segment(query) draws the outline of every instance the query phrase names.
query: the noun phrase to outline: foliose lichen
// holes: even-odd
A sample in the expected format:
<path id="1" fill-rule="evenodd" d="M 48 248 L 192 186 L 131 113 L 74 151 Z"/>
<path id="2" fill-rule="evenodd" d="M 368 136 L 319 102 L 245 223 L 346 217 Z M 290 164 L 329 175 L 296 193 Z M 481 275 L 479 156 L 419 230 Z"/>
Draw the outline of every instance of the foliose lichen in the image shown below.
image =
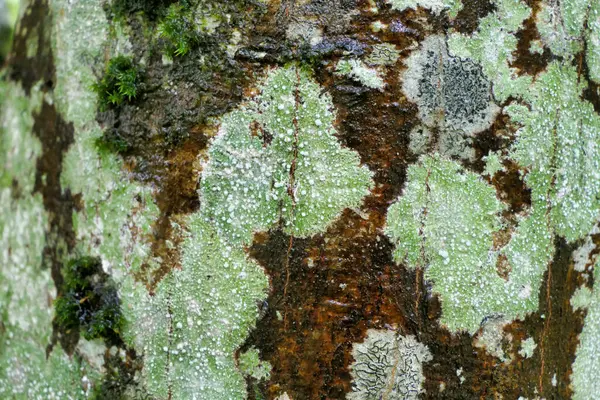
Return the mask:
<path id="1" fill-rule="evenodd" d="M 519 353 L 522 357 L 527 358 L 531 358 L 537 346 L 533 337 L 530 337 L 522 341 L 521 346 L 521 350 L 520 348 Z"/>
<path id="2" fill-rule="evenodd" d="M 355 362 L 349 367 L 353 380 L 352 392 L 347 395 L 348 400 L 375 400 L 379 399 L 398 400 L 416 400 L 423 391 L 422 386 L 425 379 L 423 372 L 423 364 L 434 359 L 426 346 L 416 340 L 414 336 L 403 336 L 391 330 L 382 330 L 368 329 L 365 341 L 361 343 L 354 343 L 352 353 Z"/>

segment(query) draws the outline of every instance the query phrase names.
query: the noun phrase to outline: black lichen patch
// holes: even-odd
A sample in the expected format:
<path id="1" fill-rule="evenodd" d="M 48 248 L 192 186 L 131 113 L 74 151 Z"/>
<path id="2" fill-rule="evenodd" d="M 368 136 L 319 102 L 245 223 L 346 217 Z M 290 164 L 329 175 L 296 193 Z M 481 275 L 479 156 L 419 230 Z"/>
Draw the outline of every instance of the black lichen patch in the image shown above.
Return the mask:
<path id="1" fill-rule="evenodd" d="M 109 345 L 118 345 L 122 343 L 120 332 L 124 322 L 121 311 L 117 288 L 111 278 L 103 271 L 100 258 L 82 257 L 68 262 L 63 271 L 64 280 L 63 291 L 57 298 L 55 302 L 55 314 L 54 324 L 60 332 L 68 333 L 79 330 L 85 339 L 90 340 L 102 338 Z"/>
<path id="2" fill-rule="evenodd" d="M 108 64 L 104 76 L 97 82 L 93 86 L 93 90 L 97 93 L 98 97 L 100 110 L 104 111 L 109 107 L 115 107 L 120 105 L 125 102 L 131 102 L 139 95 L 141 83 L 141 78 L 139 68 L 135 66 L 130 58 L 123 56 L 118 56 L 111 59 Z"/>

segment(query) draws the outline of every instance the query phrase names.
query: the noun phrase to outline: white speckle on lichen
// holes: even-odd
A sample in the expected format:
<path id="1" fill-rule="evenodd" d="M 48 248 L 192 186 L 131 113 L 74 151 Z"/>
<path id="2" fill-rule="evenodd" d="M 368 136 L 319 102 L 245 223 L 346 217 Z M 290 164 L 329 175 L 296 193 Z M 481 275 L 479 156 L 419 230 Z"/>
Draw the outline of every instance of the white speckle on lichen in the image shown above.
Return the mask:
<path id="1" fill-rule="evenodd" d="M 393 331 L 369 329 L 364 343 L 354 343 L 352 353 L 355 361 L 350 367 L 352 378 L 352 392 L 347 395 L 347 400 L 368 400 L 384 398 L 391 400 L 415 400 L 423 392 L 422 385 L 425 379 L 423 372 L 423 363 L 431 361 L 432 357 L 427 347 L 417 341 L 414 336 L 402 336 Z"/>

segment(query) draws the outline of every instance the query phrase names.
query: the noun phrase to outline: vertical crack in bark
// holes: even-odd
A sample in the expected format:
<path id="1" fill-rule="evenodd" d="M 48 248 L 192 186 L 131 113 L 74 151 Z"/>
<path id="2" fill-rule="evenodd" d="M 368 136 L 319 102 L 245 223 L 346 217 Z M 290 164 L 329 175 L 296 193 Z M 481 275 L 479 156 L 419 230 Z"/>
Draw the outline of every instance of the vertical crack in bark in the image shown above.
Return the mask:
<path id="1" fill-rule="evenodd" d="M 287 192 L 292 201 L 292 209 L 291 211 L 292 221 L 295 222 L 295 210 L 296 206 L 295 189 L 295 173 L 297 165 L 298 153 L 298 136 L 299 132 L 298 113 L 300 101 L 299 87 L 301 82 L 298 67 L 296 67 L 296 79 L 297 79 L 295 91 L 295 113 L 293 121 L 294 131 L 293 154 L 289 174 L 289 183 Z M 286 273 L 286 278 L 284 288 L 283 300 L 287 299 L 287 294 L 290 278 L 290 259 L 293 246 L 294 235 L 292 231 L 290 235 L 289 243 L 286 255 L 286 261 L 285 265 Z M 287 306 L 284 312 L 284 325 L 287 329 Z"/>

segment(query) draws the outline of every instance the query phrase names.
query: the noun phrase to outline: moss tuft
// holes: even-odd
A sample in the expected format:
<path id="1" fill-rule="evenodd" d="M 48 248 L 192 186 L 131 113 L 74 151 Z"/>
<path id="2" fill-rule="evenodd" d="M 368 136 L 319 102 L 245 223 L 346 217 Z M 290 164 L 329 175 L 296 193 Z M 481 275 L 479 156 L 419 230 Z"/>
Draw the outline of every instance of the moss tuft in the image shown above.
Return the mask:
<path id="1" fill-rule="evenodd" d="M 118 106 L 125 102 L 130 102 L 139 95 L 139 88 L 141 82 L 138 69 L 134 66 L 133 62 L 130 58 L 123 56 L 118 56 L 110 60 L 105 74 L 101 80 L 93 85 L 93 90 L 97 93 L 99 101 L 99 108 L 103 111 L 112 106 Z"/>
<path id="2" fill-rule="evenodd" d="M 120 342 L 119 334 L 124 321 L 121 313 L 120 302 L 115 285 L 106 273 L 102 269 L 100 259 L 92 257 L 82 257 L 70 261 L 63 271 L 65 280 L 63 293 L 55 300 L 55 322 L 63 332 L 70 331 L 74 329 L 81 329 L 83 336 L 88 340 L 102 338 L 112 345 Z"/>

